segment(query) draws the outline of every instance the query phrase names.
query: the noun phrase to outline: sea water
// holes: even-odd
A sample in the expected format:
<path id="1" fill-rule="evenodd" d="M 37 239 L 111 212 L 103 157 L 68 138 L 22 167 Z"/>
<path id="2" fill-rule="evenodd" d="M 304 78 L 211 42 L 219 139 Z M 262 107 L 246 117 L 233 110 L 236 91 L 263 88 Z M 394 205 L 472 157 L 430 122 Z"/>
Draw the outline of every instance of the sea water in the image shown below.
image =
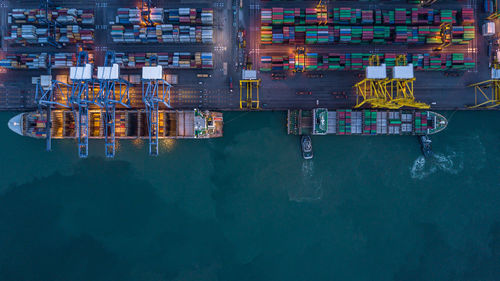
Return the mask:
<path id="1" fill-rule="evenodd" d="M 44 141 L 18 136 L 8 130 L 6 123 L 15 113 L 2 112 L 0 116 L 0 148 L 2 159 L 0 178 L 0 280 L 500 280 L 500 115 L 496 112 L 444 112 L 450 119 L 449 128 L 432 137 L 434 156 L 423 159 L 417 137 L 407 136 L 312 136 L 314 160 L 302 160 L 298 136 L 286 136 L 284 112 L 242 113 L 225 113 L 224 138 L 205 140 L 166 140 L 161 142 L 161 154 L 157 157 L 147 156 L 147 141 L 118 141 L 115 159 L 105 159 L 103 141 L 90 140 L 89 159 L 78 159 L 76 142 L 72 140 L 53 140 L 53 152 L 46 152 Z"/>

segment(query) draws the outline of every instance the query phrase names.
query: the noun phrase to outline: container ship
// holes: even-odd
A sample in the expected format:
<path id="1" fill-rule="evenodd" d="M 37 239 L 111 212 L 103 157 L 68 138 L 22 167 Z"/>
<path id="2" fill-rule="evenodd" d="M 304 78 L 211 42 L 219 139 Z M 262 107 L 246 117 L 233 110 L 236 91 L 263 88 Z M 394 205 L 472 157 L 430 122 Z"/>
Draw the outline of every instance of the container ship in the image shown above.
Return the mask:
<path id="1" fill-rule="evenodd" d="M 201 111 L 195 110 L 178 111 L 174 110 L 159 110 L 159 128 L 158 137 L 161 139 L 167 138 L 176 139 L 198 139 L 222 137 L 223 133 L 223 117 L 221 112 Z M 115 113 L 115 138 L 120 139 L 127 139 L 148 138 L 149 134 L 148 128 L 147 113 L 143 110 L 117 110 Z M 16 133 L 23 136 L 27 136 L 35 138 L 46 138 L 47 128 L 46 113 L 34 112 L 27 112 L 15 116 L 8 123 L 9 128 Z M 77 138 L 77 127 L 75 121 L 75 113 L 70 110 L 53 110 L 51 113 L 51 137 L 55 139 Z M 89 139 L 101 139 L 105 137 L 105 129 L 103 121 L 104 113 L 99 110 L 89 110 Z"/>
<path id="2" fill-rule="evenodd" d="M 431 111 L 409 110 L 352 110 L 348 109 L 340 110 L 329 110 L 325 108 L 319 108 L 311 110 L 288 110 L 287 121 L 287 126 L 288 134 L 297 135 L 304 135 L 308 134 L 317 135 L 428 135 L 437 133 L 445 129 L 448 123 L 447 119 L 440 114 Z"/>

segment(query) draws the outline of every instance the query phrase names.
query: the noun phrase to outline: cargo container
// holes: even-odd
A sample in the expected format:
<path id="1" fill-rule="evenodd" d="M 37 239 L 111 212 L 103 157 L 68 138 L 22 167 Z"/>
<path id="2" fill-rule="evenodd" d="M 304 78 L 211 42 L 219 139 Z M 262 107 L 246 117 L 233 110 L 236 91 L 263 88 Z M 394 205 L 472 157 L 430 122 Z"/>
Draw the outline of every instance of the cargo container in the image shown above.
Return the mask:
<path id="1" fill-rule="evenodd" d="M 123 25 L 112 25 L 111 30 L 111 36 L 114 43 L 142 43 L 146 44 L 153 43 L 175 43 L 179 44 L 184 43 L 198 43 L 211 44 L 214 42 L 213 35 L 213 28 L 209 26 L 192 26 L 165 24 L 160 24 L 153 27 L 146 27 L 138 25 L 129 26 L 127 27 Z"/>
<path id="2" fill-rule="evenodd" d="M 362 70 L 369 65 L 369 59 L 372 53 L 326 53 L 322 54 L 314 53 L 305 53 L 305 61 L 299 57 L 296 59 L 294 55 L 287 55 L 261 56 L 260 67 L 260 71 L 283 71 L 296 69 L 300 72 L 303 68 L 307 71 L 326 70 Z M 408 63 L 412 63 L 416 70 L 422 71 L 435 70 L 464 70 L 473 69 L 475 65 L 474 59 L 462 53 L 441 54 L 417 53 L 379 53 L 380 63 L 385 63 L 388 68 L 394 67 L 397 55 L 406 55 Z M 301 61 L 305 62 L 302 65 Z"/>
<path id="3" fill-rule="evenodd" d="M 300 135 L 304 134 L 323 135 L 363 135 L 367 136 L 382 135 L 426 135 L 438 133 L 446 128 L 448 123 L 447 119 L 440 114 L 430 111 L 408 110 L 353 110 L 347 109 L 329 110 L 325 108 L 318 108 L 311 111 L 307 110 L 288 110 L 287 119 L 287 128 L 288 134 Z M 312 116 L 312 118 L 304 118 L 304 116 Z"/>
<path id="4" fill-rule="evenodd" d="M 440 10 L 421 8 L 408 9 L 404 8 L 397 8 L 393 10 L 366 10 L 342 7 L 329 10 L 327 14 L 327 26 L 321 25 L 323 14 L 316 9 L 279 8 L 261 9 L 261 44 L 336 44 L 340 43 L 349 44 L 442 44 L 440 23 L 449 23 L 456 27 L 453 35 L 457 38 L 451 43 L 458 44 L 468 44 L 474 37 L 474 20 L 473 9 L 465 8 L 460 11 L 454 10 Z M 460 15 L 459 20 L 456 15 Z"/>
<path id="5" fill-rule="evenodd" d="M 140 68 L 144 66 L 150 66 L 150 58 L 154 56 L 157 58 L 158 64 L 165 68 L 176 69 L 213 69 L 213 54 L 209 52 L 197 52 L 193 53 L 187 52 L 181 52 L 165 53 L 115 53 L 116 61 L 121 67 L 128 68 Z"/>

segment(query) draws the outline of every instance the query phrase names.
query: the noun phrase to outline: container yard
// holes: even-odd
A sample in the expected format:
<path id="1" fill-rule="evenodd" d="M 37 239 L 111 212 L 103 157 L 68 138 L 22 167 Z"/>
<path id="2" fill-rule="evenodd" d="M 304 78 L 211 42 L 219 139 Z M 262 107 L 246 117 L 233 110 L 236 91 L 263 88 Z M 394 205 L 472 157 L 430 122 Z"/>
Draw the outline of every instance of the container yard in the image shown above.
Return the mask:
<path id="1" fill-rule="evenodd" d="M 38 119 L 29 126 L 41 126 L 35 137 L 47 139 L 48 150 L 51 138 L 75 138 L 78 143 L 78 152 L 81 157 L 88 156 L 88 138 L 104 138 L 107 156 L 113 157 L 114 138 L 123 138 L 130 126 L 143 128 L 133 137 L 147 137 L 152 155 L 157 151 L 157 139 L 165 137 L 165 112 L 181 112 L 179 116 L 196 112 L 281 110 L 287 113 L 288 133 L 294 135 L 427 135 L 443 130 L 448 122 L 438 110 L 496 110 L 500 104 L 500 56 L 497 32 L 499 15 L 497 1 L 341 1 L 268 1 L 250 0 L 213 2 L 199 0 L 187 5 L 177 1 L 128 1 L 45 3 L 26 1 L 21 5 L 11 0 L 3 9 L 2 49 L 0 56 L 1 84 L 0 109 L 30 112 L 27 119 Z M 222 115 L 217 115 L 218 129 L 217 137 L 222 135 Z M 123 118 L 138 115 L 141 121 L 125 122 Z"/>

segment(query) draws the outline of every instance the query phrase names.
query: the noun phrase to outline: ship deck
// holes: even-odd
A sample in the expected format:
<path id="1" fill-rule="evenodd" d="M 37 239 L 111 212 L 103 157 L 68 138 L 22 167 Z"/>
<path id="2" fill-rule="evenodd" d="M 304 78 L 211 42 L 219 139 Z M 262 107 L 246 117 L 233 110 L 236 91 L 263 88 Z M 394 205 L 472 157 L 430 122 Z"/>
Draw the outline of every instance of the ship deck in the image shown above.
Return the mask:
<path id="1" fill-rule="evenodd" d="M 210 112 L 208 116 L 213 122 L 213 126 L 205 132 L 197 132 L 195 125 L 196 115 L 195 111 L 160 110 L 158 120 L 158 136 L 160 139 L 165 138 L 179 139 L 186 138 L 201 138 L 222 137 L 223 129 L 222 113 L 214 112 Z M 119 110 L 115 112 L 115 137 L 118 139 L 126 139 L 149 138 L 147 115 L 146 111 L 139 110 Z M 51 137 L 55 139 L 72 138 L 77 138 L 77 133 L 74 113 L 69 110 L 56 110 L 51 112 Z M 101 139 L 105 137 L 104 112 L 97 110 L 89 110 L 89 139 Z M 32 135 L 40 138 L 45 137 L 45 126 L 38 136 Z"/>

